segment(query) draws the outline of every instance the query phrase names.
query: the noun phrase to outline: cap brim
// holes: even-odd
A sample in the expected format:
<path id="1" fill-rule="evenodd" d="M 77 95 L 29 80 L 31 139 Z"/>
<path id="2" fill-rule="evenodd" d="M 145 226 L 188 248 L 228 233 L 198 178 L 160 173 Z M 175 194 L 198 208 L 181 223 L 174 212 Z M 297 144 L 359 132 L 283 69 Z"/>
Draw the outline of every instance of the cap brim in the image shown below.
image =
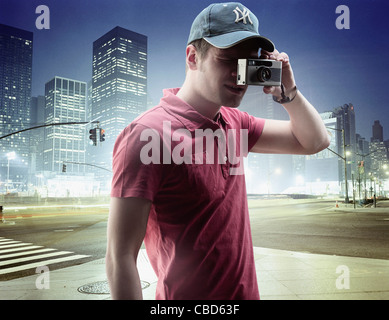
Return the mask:
<path id="1" fill-rule="evenodd" d="M 241 42 L 251 39 L 258 39 L 258 43 L 259 47 L 264 49 L 269 52 L 272 52 L 276 49 L 272 41 L 264 37 L 254 33 L 247 31 L 239 31 L 237 32 L 233 32 L 211 37 L 204 37 L 204 39 L 212 45 L 220 49 L 226 49 L 236 45 Z"/>

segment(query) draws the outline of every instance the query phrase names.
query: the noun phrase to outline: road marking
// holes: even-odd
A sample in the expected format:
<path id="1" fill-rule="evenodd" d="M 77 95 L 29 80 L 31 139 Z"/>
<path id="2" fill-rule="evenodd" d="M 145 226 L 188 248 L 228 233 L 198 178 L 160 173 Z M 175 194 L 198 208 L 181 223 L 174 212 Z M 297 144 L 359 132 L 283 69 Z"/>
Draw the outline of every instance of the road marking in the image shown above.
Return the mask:
<path id="1" fill-rule="evenodd" d="M 44 246 L 38 246 L 34 245 L 36 246 L 29 246 L 20 248 L 16 248 L 10 249 L 0 250 L 0 255 L 6 253 L 11 252 L 15 252 L 24 250 L 28 250 L 37 248 L 41 248 Z"/>
<path id="2" fill-rule="evenodd" d="M 48 260 L 46 260 L 39 262 L 23 265 L 17 267 L 13 267 L 4 269 L 0 269 L 0 275 L 14 272 L 26 270 L 42 266 L 46 266 L 52 264 L 68 261 L 80 259 L 88 257 L 91 257 L 88 255 L 76 255 L 72 256 L 67 257 Z"/>
<path id="3" fill-rule="evenodd" d="M 0 261 L 0 266 L 10 265 L 27 261 L 43 259 L 46 258 L 60 255 L 64 255 L 69 254 L 74 252 L 64 251 L 56 251 L 58 252 L 54 252 L 45 254 L 35 255 L 31 257 L 18 258 L 14 259 L 7 260 L 3 261 Z"/>
<path id="4" fill-rule="evenodd" d="M 22 241 L 12 241 L 8 239 L 3 239 L 5 240 L 0 240 L 0 246 L 1 246 L 8 244 L 19 243 Z"/>
<path id="5" fill-rule="evenodd" d="M 57 249 L 49 248 L 43 248 L 45 249 L 41 249 L 26 251 L 18 252 L 9 254 L 1 255 L 1 251 L 0 254 L 0 258 L 3 259 L 12 258 L 25 255 L 31 255 L 33 254 L 46 252 L 55 250 Z M 37 247 L 39 247 L 38 245 Z"/>
<path id="6" fill-rule="evenodd" d="M 11 240 L 13 239 L 10 239 L 0 238 L 0 243 L 3 243 Z"/>
<path id="7" fill-rule="evenodd" d="M 20 241 L 11 239 L 6 239 L 0 236 L 0 275 L 3 275 L 20 271 L 32 269 L 37 267 L 50 265 L 67 261 L 78 260 L 89 257 L 91 255 L 85 255 L 75 254 L 71 251 L 62 251 L 52 248 L 47 248 L 29 243 L 24 243 Z"/>
<path id="8" fill-rule="evenodd" d="M 0 244 L 0 249 L 10 248 L 14 247 L 27 246 L 33 244 L 31 243 L 17 243 L 17 244 L 1 245 Z"/>

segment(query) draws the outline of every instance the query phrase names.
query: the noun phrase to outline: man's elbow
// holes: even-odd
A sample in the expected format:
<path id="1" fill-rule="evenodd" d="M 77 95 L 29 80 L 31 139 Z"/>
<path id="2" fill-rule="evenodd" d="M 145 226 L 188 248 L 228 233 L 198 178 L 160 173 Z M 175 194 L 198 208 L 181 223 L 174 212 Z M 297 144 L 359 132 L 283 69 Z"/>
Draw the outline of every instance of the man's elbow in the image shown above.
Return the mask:
<path id="1" fill-rule="evenodd" d="M 316 141 L 311 147 L 306 150 L 306 154 L 308 155 L 315 154 L 329 147 L 330 143 L 330 140 L 327 134 L 320 139 L 316 140 Z"/>

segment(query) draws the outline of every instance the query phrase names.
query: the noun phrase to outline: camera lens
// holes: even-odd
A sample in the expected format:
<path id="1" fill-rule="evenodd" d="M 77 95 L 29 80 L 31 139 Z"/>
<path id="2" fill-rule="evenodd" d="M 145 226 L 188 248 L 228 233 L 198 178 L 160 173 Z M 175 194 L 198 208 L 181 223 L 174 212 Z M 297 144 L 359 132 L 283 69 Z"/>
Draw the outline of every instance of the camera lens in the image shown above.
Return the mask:
<path id="1" fill-rule="evenodd" d="M 271 70 L 269 68 L 265 67 L 262 67 L 258 69 L 257 74 L 258 80 L 261 82 L 265 82 L 270 80 L 271 78 Z"/>

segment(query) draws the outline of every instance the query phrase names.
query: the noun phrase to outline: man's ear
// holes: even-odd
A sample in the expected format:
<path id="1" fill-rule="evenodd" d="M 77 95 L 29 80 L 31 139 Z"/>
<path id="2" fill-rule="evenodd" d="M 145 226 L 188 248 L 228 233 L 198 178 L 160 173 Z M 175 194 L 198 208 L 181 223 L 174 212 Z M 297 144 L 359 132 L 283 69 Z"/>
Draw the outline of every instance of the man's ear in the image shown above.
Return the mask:
<path id="1" fill-rule="evenodd" d="M 193 45 L 188 45 L 186 49 L 186 60 L 187 68 L 191 70 L 197 70 L 198 66 L 198 53 L 196 49 Z"/>

